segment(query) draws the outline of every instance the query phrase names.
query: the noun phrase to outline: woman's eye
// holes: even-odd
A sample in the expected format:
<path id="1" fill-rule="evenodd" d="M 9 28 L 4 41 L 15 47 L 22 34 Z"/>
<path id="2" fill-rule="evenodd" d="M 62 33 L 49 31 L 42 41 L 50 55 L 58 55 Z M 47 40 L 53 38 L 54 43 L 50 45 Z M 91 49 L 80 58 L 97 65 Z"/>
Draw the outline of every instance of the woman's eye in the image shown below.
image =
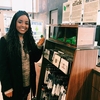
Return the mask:
<path id="1" fill-rule="evenodd" d="M 29 25 L 29 22 L 27 21 L 23 22 L 25 21 L 19 20 L 18 19 L 18 23 L 23 24 L 21 23 L 28 25 Z"/>
<path id="2" fill-rule="evenodd" d="M 18 23 L 22 23 L 21 19 L 20 21 L 19 19 Z"/>
<path id="3" fill-rule="evenodd" d="M 26 25 L 29 25 L 29 22 L 25 22 Z"/>

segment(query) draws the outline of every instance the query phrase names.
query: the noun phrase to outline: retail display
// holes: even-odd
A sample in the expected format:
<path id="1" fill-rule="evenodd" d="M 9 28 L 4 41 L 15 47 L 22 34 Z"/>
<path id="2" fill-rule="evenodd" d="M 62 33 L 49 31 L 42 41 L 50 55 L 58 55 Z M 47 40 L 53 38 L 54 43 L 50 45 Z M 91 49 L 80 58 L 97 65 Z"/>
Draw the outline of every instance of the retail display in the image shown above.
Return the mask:
<path id="1" fill-rule="evenodd" d="M 66 43 L 65 41 L 61 41 L 57 39 L 58 37 L 55 38 L 51 37 L 47 40 L 46 39 L 45 47 L 43 55 L 42 64 L 41 69 L 39 82 L 38 87 L 37 96 L 37 100 L 90 100 L 91 87 L 90 86 L 92 81 L 91 74 L 91 70 L 95 67 L 96 63 L 97 54 L 97 50 L 96 48 L 92 48 L 91 50 L 91 45 L 93 46 L 93 42 L 90 46 L 90 44 L 82 44 L 87 47 L 82 48 L 82 46 L 79 47 L 77 44 L 82 36 L 81 37 L 77 37 L 79 36 L 80 32 L 78 31 L 80 27 L 79 26 L 71 25 L 64 25 L 66 26 L 61 25 L 60 28 L 63 27 L 64 30 L 69 30 L 67 31 L 60 31 L 62 38 L 66 40 L 67 38 L 71 38 L 74 36 L 76 36 L 76 45 L 74 45 L 70 43 Z M 94 31 L 94 27 L 81 27 L 81 28 L 89 30 L 88 29 L 88 28 L 91 30 L 92 28 L 91 35 L 95 36 L 94 35 L 93 33 Z M 88 40 L 85 37 L 83 41 Z M 56 36 L 58 36 L 59 32 L 57 32 Z M 86 32 L 86 30 L 80 33 L 82 33 Z M 90 40 L 90 41 L 94 42 L 92 41 L 94 40 Z M 57 26 L 54 27 L 58 27 L 58 24 Z M 91 39 L 93 38 L 88 38 Z M 88 45 L 88 47 L 86 46 Z M 69 31 L 70 30 L 72 31 Z M 75 33 L 72 33 L 73 32 Z"/>

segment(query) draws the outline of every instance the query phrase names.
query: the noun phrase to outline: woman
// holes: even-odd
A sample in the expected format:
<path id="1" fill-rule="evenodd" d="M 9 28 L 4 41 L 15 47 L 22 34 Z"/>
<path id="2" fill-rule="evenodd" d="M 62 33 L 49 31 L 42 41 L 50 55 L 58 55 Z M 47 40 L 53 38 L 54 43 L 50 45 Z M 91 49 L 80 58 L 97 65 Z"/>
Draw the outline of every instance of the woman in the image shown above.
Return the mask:
<path id="1" fill-rule="evenodd" d="M 3 99 L 6 100 L 27 100 L 27 96 L 30 91 L 30 87 L 31 88 L 33 95 L 34 96 L 35 96 L 36 88 L 36 75 L 34 62 L 36 62 L 40 59 L 42 54 L 43 48 L 44 39 L 43 38 L 36 46 L 35 42 L 34 37 L 33 39 L 32 33 L 30 21 L 29 17 L 27 12 L 23 11 L 18 11 L 13 17 L 12 21 L 11 22 L 10 28 L 8 32 L 5 36 L 1 37 L 0 44 L 0 77 L 2 88 Z"/>

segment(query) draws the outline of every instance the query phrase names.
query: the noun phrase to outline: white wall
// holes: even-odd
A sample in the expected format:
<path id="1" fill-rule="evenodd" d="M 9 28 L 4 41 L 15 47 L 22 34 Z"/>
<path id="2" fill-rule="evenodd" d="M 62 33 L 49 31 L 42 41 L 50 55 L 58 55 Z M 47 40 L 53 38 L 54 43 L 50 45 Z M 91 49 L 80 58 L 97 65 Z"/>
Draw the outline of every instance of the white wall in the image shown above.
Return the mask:
<path id="1" fill-rule="evenodd" d="M 13 11 L 24 10 L 28 12 L 32 12 L 32 0 L 12 0 L 12 9 Z"/>
<path id="2" fill-rule="evenodd" d="M 11 1 L 12 0 L 0 0 L 0 6 L 7 7 L 11 7 L 12 6 Z"/>
<path id="3" fill-rule="evenodd" d="M 28 12 L 32 12 L 33 7 L 32 9 L 32 7 L 33 3 L 32 5 L 32 0 L 0 0 L 0 7 L 12 7 L 12 9 L 13 11 L 24 10 Z"/>
<path id="4" fill-rule="evenodd" d="M 34 13 L 39 12 L 39 0 L 0 0 L 0 7 L 12 7 L 12 11 L 24 10 L 28 12 L 36 12 Z"/>

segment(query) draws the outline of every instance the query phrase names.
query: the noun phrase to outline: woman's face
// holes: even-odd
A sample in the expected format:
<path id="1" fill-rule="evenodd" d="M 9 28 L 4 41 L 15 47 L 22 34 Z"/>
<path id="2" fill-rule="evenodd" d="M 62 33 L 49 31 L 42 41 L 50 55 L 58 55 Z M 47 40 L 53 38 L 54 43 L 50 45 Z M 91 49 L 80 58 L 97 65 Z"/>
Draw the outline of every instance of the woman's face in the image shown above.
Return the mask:
<path id="1" fill-rule="evenodd" d="M 19 33 L 23 35 L 24 35 L 24 33 L 28 30 L 29 26 L 29 21 L 27 16 L 25 15 L 23 15 L 19 17 L 16 22 L 16 28 Z"/>

